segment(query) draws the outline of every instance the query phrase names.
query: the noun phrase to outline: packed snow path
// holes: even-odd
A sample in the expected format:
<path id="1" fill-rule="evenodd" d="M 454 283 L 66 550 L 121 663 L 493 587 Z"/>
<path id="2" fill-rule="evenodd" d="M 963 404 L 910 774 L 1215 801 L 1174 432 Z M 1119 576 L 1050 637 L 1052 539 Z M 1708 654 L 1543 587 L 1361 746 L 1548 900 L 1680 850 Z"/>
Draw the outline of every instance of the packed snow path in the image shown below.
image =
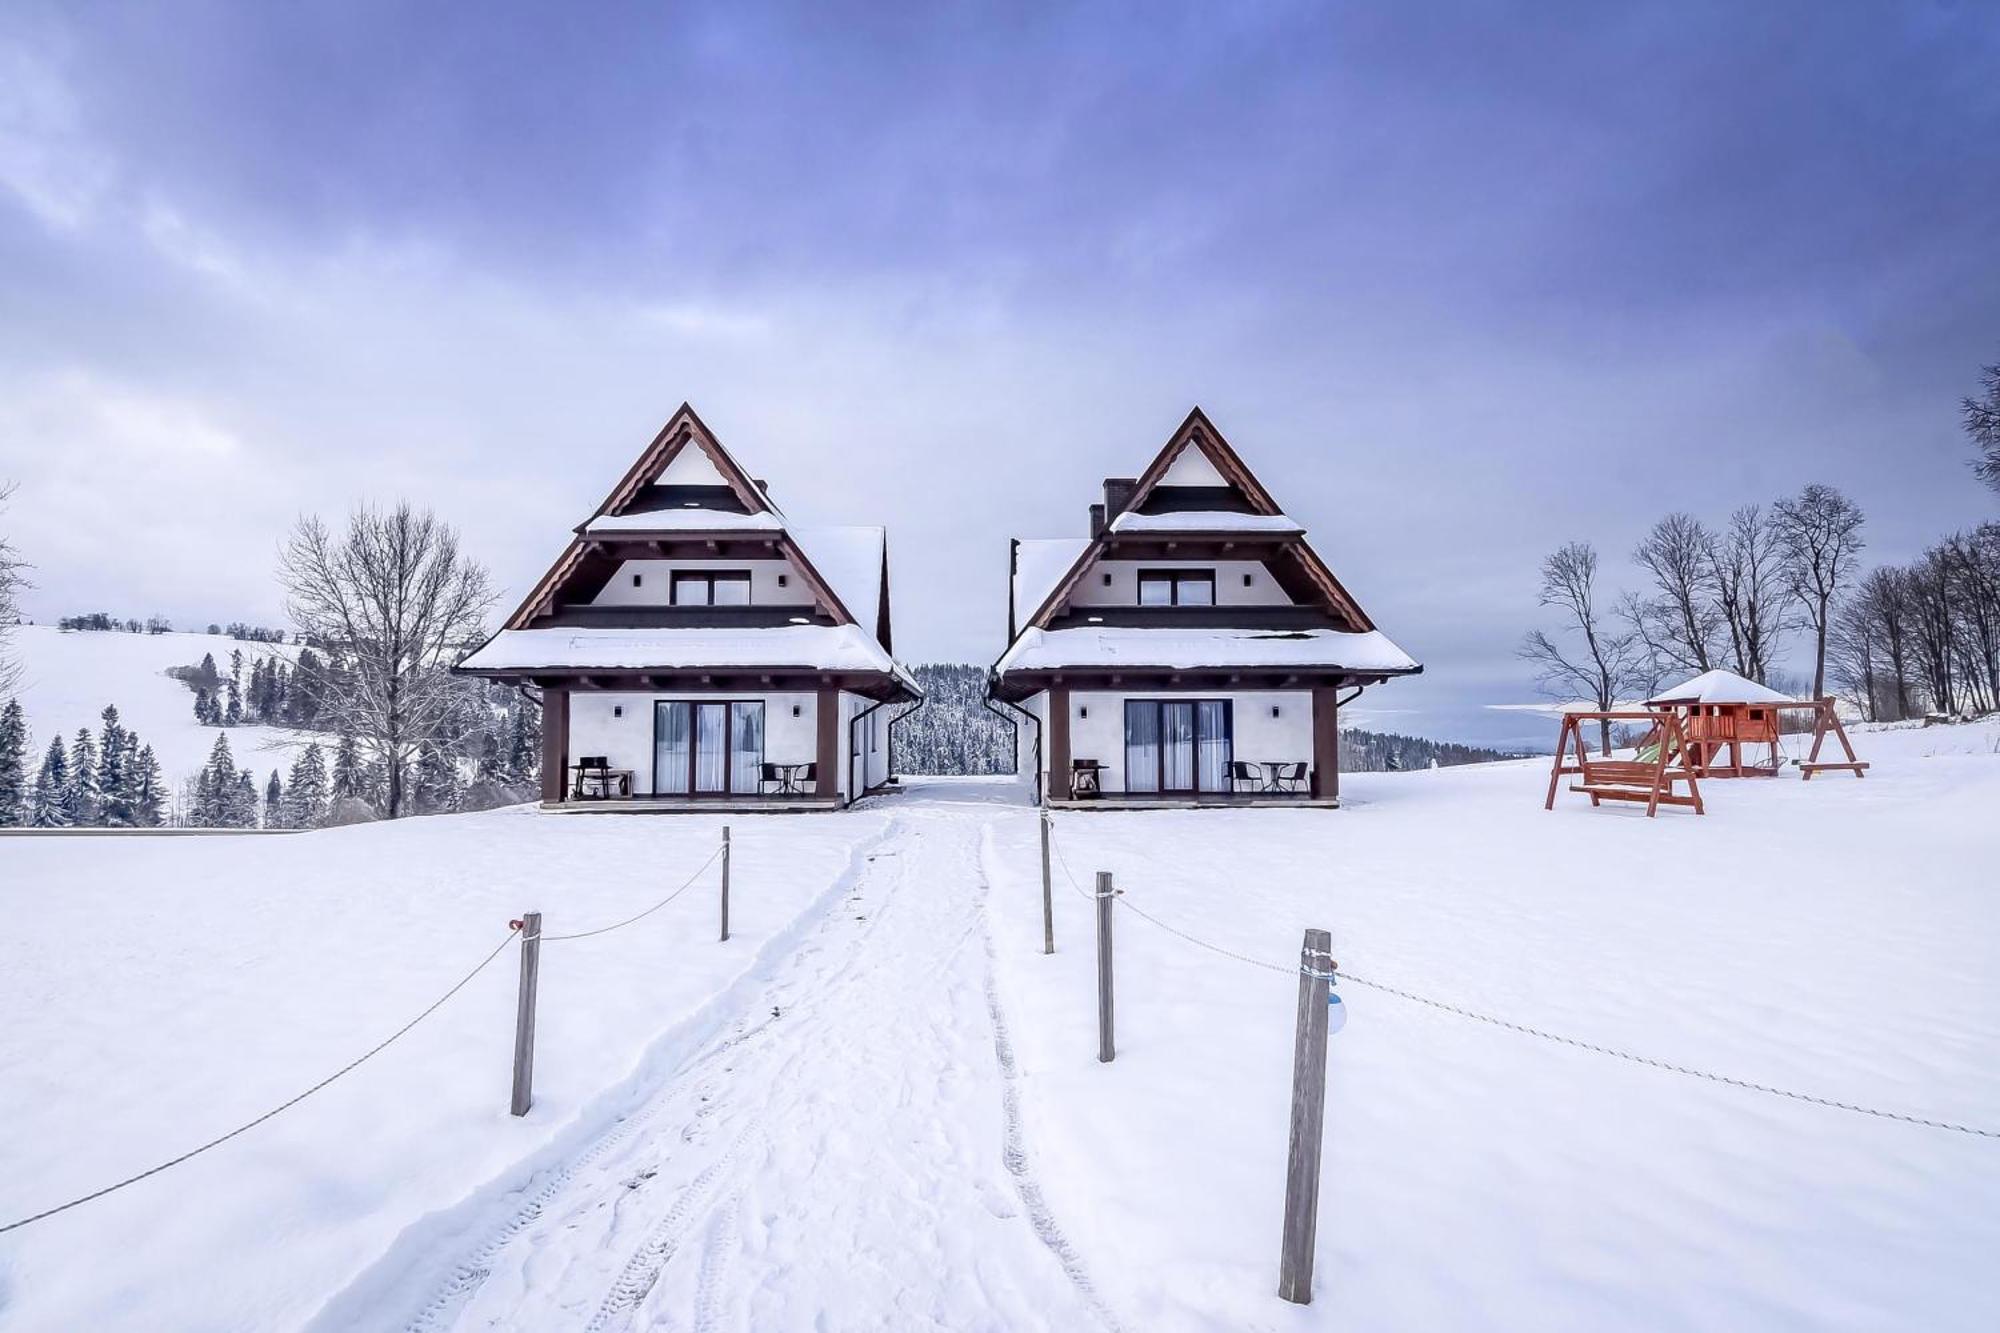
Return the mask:
<path id="1" fill-rule="evenodd" d="M 723 1329 L 921 1327 L 1070 1330 L 1109 1327 L 1079 1262 L 1042 1206 L 1015 1120 L 1011 1053 L 993 992 L 991 946 L 977 840 L 992 811 L 964 786 L 911 794 L 858 880 L 729 1027 L 687 1057 L 655 1095 L 578 1152 L 502 1199 L 471 1202 L 456 1248 L 437 1253 L 438 1226 L 419 1227 L 322 1316 L 322 1324 L 458 1328 Z"/>

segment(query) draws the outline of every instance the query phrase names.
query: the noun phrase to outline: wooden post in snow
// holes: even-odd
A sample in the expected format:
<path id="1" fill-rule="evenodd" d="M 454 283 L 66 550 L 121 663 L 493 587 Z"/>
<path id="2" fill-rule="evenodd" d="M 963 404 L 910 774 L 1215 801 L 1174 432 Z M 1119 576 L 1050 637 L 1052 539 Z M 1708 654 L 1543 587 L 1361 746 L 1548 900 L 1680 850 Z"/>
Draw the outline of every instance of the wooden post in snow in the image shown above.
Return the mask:
<path id="1" fill-rule="evenodd" d="M 1289 1132 L 1286 1196 L 1278 1294 L 1287 1301 L 1304 1305 L 1311 1302 L 1323 1131 L 1329 992 L 1334 966 L 1330 950 L 1330 934 L 1327 930 L 1309 929 L 1305 932 L 1301 958 Z"/>
<path id="2" fill-rule="evenodd" d="M 723 825 L 721 835 L 720 941 L 727 942 L 729 938 L 729 902 L 731 859 L 731 834 L 729 825 Z"/>
<path id="3" fill-rule="evenodd" d="M 1099 998 L 1099 1061 L 1108 1063 L 1115 1060 L 1113 996 L 1113 935 L 1112 916 L 1115 891 L 1111 872 L 1099 871 L 1096 880 L 1098 986 Z"/>
<path id="4" fill-rule="evenodd" d="M 539 912 L 526 912 L 521 920 L 521 961 L 513 1069 L 511 1112 L 515 1117 L 525 1115 L 532 1105 L 532 1080 L 539 959 L 543 919 Z"/>
<path id="5" fill-rule="evenodd" d="M 1040 809 L 1041 871 L 1045 934 L 1045 955 L 1054 953 L 1052 905 L 1051 852 L 1051 814 L 1045 803 Z"/>

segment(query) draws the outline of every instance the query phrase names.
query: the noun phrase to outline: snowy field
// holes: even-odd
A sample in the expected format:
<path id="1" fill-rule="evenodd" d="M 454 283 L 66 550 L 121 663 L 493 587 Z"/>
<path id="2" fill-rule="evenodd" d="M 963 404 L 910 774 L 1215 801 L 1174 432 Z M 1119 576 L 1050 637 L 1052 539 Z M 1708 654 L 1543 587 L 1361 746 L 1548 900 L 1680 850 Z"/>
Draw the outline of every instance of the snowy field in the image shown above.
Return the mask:
<path id="1" fill-rule="evenodd" d="M 14 629 L 9 643 L 22 664 L 22 681 L 16 693 L 26 714 L 31 738 L 27 750 L 31 778 L 54 734 L 70 740 L 81 726 L 100 734 L 102 709 L 109 703 L 118 706 L 122 724 L 152 746 L 172 791 L 206 763 L 218 732 L 227 731 L 238 766 L 250 768 L 261 781 L 273 768 L 287 772 L 295 752 L 307 740 L 284 728 L 248 724 L 226 729 L 198 724 L 193 715 L 194 693 L 165 672 L 171 667 L 196 666 L 210 653 L 226 679 L 231 650 L 243 650 L 245 684 L 253 661 L 274 657 L 295 660 L 296 648 L 196 633 L 136 634 L 114 631 L 61 631 L 53 626 L 29 625 Z"/>
<path id="2" fill-rule="evenodd" d="M 1304 927 L 1327 927 L 1344 971 L 1563 1035 L 1787 1089 L 2000 1131 L 2000 727 L 1856 733 L 1870 775 L 1704 783 L 1709 815 L 1591 807 L 1578 795 L 1543 813 L 1547 760 L 1347 779 L 1342 813 L 1238 811 L 1056 816 L 1057 839 L 1080 882 L 1107 868 L 1134 904 L 1196 936 L 1294 971 L 1266 971 L 1193 947 L 1125 911 L 1116 916 L 1118 1060 L 1096 1064 L 1093 907 L 1057 878 L 1057 955 L 1043 957 L 1034 821 L 996 825 L 988 850 L 1000 916 L 1000 955 L 1040 1176 L 1093 1277 L 1131 1328 L 1991 1329 L 2000 1288 L 2000 1141 L 1814 1107 L 1635 1065 L 1496 1029 L 1346 983 L 1347 1029 L 1331 1041 L 1316 1305 L 1301 1313 L 1274 1304 L 1298 957 Z"/>
<path id="3" fill-rule="evenodd" d="M 1326 926 L 1344 970 L 1446 1002 L 1674 1063 L 1893 1111 L 2000 1130 L 1999 726 L 1857 733 L 1870 776 L 1710 784 L 1708 817 L 1562 804 L 1543 813 L 1544 762 L 1349 778 L 1345 810 L 1058 814 L 1057 837 L 1078 880 L 1111 869 L 1133 905 L 1269 968 L 1215 954 L 1119 912 L 1117 1062 L 1096 1062 L 1091 907 L 1057 875 L 1057 954 L 1042 956 L 1036 818 L 1006 782 L 942 779 L 847 814 L 735 817 L 734 940 L 716 942 L 713 868 L 682 898 L 623 931 L 545 946 L 534 1112 L 506 1114 L 515 973 L 512 947 L 428 1022 L 342 1082 L 185 1166 L 0 1239 L 0 1329 L 367 1328 L 1966 1329 L 1991 1327 L 2000 1236 L 2000 1141 L 1784 1100 L 1482 1025 L 1348 983 L 1349 1027 L 1332 1041 L 1316 1303 L 1292 1308 L 1274 1297 L 1299 933 Z M 520 809 L 260 839 L 0 841 L 0 899 L 11 937 L 0 989 L 0 1224 L 166 1158 L 285 1099 L 387 1035 L 502 941 L 508 918 L 539 905 L 551 935 L 619 920 L 681 883 L 714 847 L 720 817 L 566 816 Z"/>

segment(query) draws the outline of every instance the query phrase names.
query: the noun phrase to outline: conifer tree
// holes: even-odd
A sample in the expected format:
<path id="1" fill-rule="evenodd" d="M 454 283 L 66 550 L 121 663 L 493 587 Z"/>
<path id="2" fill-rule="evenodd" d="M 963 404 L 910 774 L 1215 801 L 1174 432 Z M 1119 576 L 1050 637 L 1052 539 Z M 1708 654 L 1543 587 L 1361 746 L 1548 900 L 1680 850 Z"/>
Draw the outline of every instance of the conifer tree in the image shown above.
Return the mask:
<path id="1" fill-rule="evenodd" d="M 241 691 L 236 678 L 232 676 L 227 685 L 227 702 L 222 719 L 222 725 L 229 727 L 240 725 L 243 721 L 243 708 Z"/>
<path id="2" fill-rule="evenodd" d="M 139 827 L 157 827 L 163 823 L 166 792 L 164 776 L 159 762 L 151 746 L 146 744 L 134 755 L 129 769 L 132 816 L 132 822 Z"/>
<path id="3" fill-rule="evenodd" d="M 236 770 L 226 731 L 218 733 L 207 762 L 197 777 L 194 802 L 188 813 L 190 822 L 199 827 L 230 827 L 231 789 L 234 785 Z"/>
<path id="4" fill-rule="evenodd" d="M 61 736 L 52 737 L 39 770 L 34 791 L 33 825 L 37 827 L 52 828 L 72 827 L 75 822 L 71 810 L 71 788 L 68 776 L 68 761 Z"/>
<path id="5" fill-rule="evenodd" d="M 233 782 L 227 786 L 226 826 L 237 828 L 256 828 L 258 824 L 258 791 L 254 774 L 246 768 L 238 772 Z"/>
<path id="6" fill-rule="evenodd" d="M 193 713 L 197 722 L 204 725 L 209 724 L 208 711 L 212 700 L 206 689 L 197 687 L 193 704 Z"/>
<path id="7" fill-rule="evenodd" d="M 28 823 L 30 815 L 30 791 L 25 768 L 27 733 L 24 710 L 17 699 L 10 699 L 0 714 L 0 827 L 18 827 Z"/>
<path id="8" fill-rule="evenodd" d="M 511 781 L 519 783 L 533 782 L 539 772 L 540 723 L 538 710 L 518 702 L 512 713 L 510 741 L 507 767 Z"/>
<path id="9" fill-rule="evenodd" d="M 278 771 L 274 768 L 271 772 L 264 790 L 263 803 L 263 826 L 269 828 L 285 828 L 284 805 L 284 791 Z"/>
<path id="10" fill-rule="evenodd" d="M 103 728 L 98 741 L 96 784 L 100 800 L 100 824 L 111 827 L 129 827 L 132 822 L 127 770 L 130 759 L 129 734 L 122 725 L 115 705 L 107 705 L 102 714 Z"/>
<path id="11" fill-rule="evenodd" d="M 363 797 L 365 788 L 365 777 L 362 770 L 357 739 L 350 733 L 343 733 L 338 741 L 331 777 L 331 796 L 336 800 L 351 797 Z"/>
<path id="12" fill-rule="evenodd" d="M 307 745 L 294 761 L 285 795 L 284 827 L 304 829 L 316 827 L 325 816 L 328 793 L 328 778 L 322 749 L 314 743 Z"/>
<path id="13" fill-rule="evenodd" d="M 70 803 L 74 825 L 78 827 L 94 827 L 101 822 L 101 791 L 98 785 L 98 756 L 96 743 L 88 728 L 79 728 L 73 741 L 69 757 L 68 778 L 72 795 Z"/>

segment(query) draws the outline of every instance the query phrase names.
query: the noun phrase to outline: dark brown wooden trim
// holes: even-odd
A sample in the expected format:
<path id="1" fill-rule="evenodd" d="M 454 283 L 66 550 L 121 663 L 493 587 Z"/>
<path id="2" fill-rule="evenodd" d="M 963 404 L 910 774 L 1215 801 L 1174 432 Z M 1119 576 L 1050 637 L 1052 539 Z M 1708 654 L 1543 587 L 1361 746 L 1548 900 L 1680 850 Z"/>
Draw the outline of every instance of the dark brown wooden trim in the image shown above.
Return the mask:
<path id="1" fill-rule="evenodd" d="M 568 764 L 569 690 L 559 687 L 548 687 L 543 690 L 541 717 L 541 796 L 545 803 L 557 803 L 566 798 L 565 786 Z"/>
<path id="2" fill-rule="evenodd" d="M 1319 686 L 1340 688 L 1378 684 L 1392 676 L 1420 674 L 1421 668 L 1412 671 L 1356 673 L 1345 669 L 1317 669 L 1306 667 L 1259 669 L 1223 668 L 1175 668 L 1156 666 L 1120 666 L 1117 670 L 1072 668 L 1009 672 L 997 679 L 994 694 L 1004 701 L 1018 702 L 1051 687 L 1056 680 L 1074 691 L 1117 691 L 1122 693 L 1275 690 L 1295 690 Z"/>
<path id="3" fill-rule="evenodd" d="M 689 441 L 704 451 L 749 513 L 774 511 L 766 495 L 713 435 L 686 401 L 674 413 L 594 513 L 599 514 L 618 514 L 644 486 L 663 470 Z"/>
<path id="4" fill-rule="evenodd" d="M 831 686 L 818 689 L 816 700 L 817 748 L 815 790 L 817 796 L 828 798 L 837 796 L 840 759 L 839 690 Z"/>
<path id="5" fill-rule="evenodd" d="M 1070 689 L 1062 686 L 1051 686 L 1048 691 L 1049 768 L 1048 779 L 1049 799 L 1067 799 L 1071 793 Z"/>
<path id="6" fill-rule="evenodd" d="M 1226 628 L 1252 630 L 1342 629 L 1346 622 L 1330 610 L 1318 605 L 1273 606 L 1106 606 L 1090 605 L 1073 607 L 1050 621 L 1049 630 L 1097 626 L 1147 628 Z"/>
<path id="7" fill-rule="evenodd" d="M 1338 686 L 1316 685 L 1312 689 L 1313 741 L 1312 795 L 1317 799 L 1336 800 L 1339 794 L 1339 743 Z"/>

